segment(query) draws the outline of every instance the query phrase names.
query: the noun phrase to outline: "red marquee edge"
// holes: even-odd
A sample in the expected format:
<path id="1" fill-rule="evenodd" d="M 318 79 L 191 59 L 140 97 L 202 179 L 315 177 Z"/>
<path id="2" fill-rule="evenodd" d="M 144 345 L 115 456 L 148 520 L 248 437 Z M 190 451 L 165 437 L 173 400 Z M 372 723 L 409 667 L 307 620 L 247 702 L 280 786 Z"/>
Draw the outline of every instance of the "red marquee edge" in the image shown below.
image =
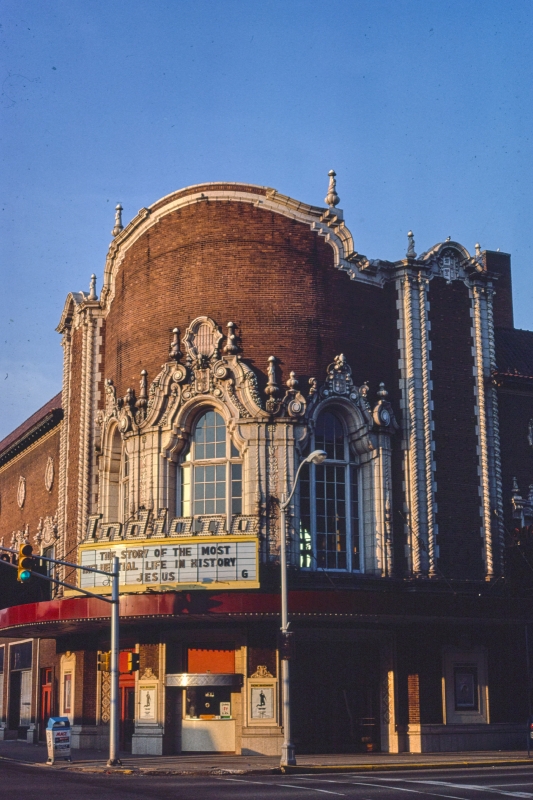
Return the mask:
<path id="1" fill-rule="evenodd" d="M 330 590 L 316 591 L 291 591 L 289 598 L 290 615 L 299 617 L 330 616 L 397 622 L 469 620 L 479 622 L 521 623 L 530 615 L 499 599 L 473 595 L 400 593 L 390 592 Z M 184 622 L 188 619 L 248 616 L 277 616 L 280 612 L 279 594 L 252 591 L 208 592 L 184 592 L 175 592 L 123 595 L 120 599 L 121 623 L 126 624 L 150 619 L 161 621 L 179 618 Z M 0 611 L 0 635 L 56 635 L 73 631 L 83 632 L 85 623 L 91 625 L 104 622 L 110 617 L 110 606 L 105 601 L 87 597 L 73 597 L 9 607 Z"/>

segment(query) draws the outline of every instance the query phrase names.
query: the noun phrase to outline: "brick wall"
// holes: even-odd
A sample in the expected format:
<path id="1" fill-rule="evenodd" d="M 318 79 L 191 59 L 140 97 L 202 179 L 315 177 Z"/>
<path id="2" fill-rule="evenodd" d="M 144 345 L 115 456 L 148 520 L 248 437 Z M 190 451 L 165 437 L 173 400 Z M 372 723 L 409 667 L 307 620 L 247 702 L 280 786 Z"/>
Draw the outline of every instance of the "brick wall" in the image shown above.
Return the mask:
<path id="1" fill-rule="evenodd" d="M 141 678 L 147 668 L 151 668 L 154 675 L 157 677 L 159 676 L 159 644 L 141 644 L 139 649 L 140 653 L 139 674 Z"/>
<path id="2" fill-rule="evenodd" d="M 511 259 L 509 254 L 495 251 L 486 251 L 482 254 L 485 268 L 499 277 L 495 282 L 495 292 L 493 300 L 493 305 L 494 323 L 496 327 L 514 328 L 513 313 L 512 284 L 511 267 Z"/>
<path id="3" fill-rule="evenodd" d="M 432 348 L 431 353 L 435 428 L 434 432 L 438 512 L 436 516 L 438 527 L 438 543 L 440 550 L 439 567 L 447 577 L 482 579 L 483 575 L 480 505 L 474 386 L 470 307 L 468 289 L 463 283 L 455 282 L 448 285 L 441 277 L 431 280 L 429 293 Z"/>
<path id="4" fill-rule="evenodd" d="M 498 392 L 498 403 L 500 426 L 502 473 L 502 488 L 506 528 L 510 529 L 517 523 L 512 520 L 511 495 L 513 478 L 517 479 L 520 492 L 523 498 L 528 497 L 529 485 L 533 483 L 533 449 L 529 444 L 527 438 L 529 420 L 533 418 L 533 393 L 505 388 L 500 388 Z"/>
<path id="5" fill-rule="evenodd" d="M 106 322 L 106 346 L 104 376 L 114 379 L 119 396 L 130 386 L 138 389 L 140 372 L 145 367 L 151 381 L 168 355 L 172 327 L 179 326 L 182 337 L 189 323 L 199 315 L 209 315 L 224 329 L 228 319 L 236 323 L 244 358 L 264 374 L 270 354 L 280 359 L 283 381 L 293 369 L 306 392 L 309 377 L 324 379 L 326 368 L 335 355 L 343 351 L 352 367 L 356 383 L 369 380 L 374 390 L 381 379 L 391 384 L 390 349 L 382 328 L 395 313 L 392 292 L 350 281 L 348 275 L 334 268 L 332 248 L 307 225 L 245 203 L 208 201 L 178 210 L 162 218 L 128 250 L 116 278 L 116 295 Z"/>
<path id="6" fill-rule="evenodd" d="M 0 468 L 0 538 L 4 537 L 4 544 L 9 547 L 12 531 L 21 531 L 28 523 L 32 542 L 41 517 L 56 515 L 58 502 L 59 464 L 59 440 L 61 423 Z M 50 493 L 45 487 L 45 471 L 50 455 L 54 460 L 54 481 Z M 21 475 L 26 478 L 26 497 L 23 507 L 19 508 L 17 501 L 17 492 Z"/>

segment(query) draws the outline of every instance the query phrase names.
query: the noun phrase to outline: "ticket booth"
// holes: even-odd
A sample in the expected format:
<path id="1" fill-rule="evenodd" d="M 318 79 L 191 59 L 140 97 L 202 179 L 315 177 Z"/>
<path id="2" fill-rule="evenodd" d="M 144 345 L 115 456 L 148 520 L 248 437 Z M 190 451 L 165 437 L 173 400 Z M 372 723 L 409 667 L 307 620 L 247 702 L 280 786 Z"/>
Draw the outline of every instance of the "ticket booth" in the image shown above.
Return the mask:
<path id="1" fill-rule="evenodd" d="M 235 673 L 235 653 L 233 649 L 225 650 L 199 646 L 188 648 L 187 657 L 188 672 L 166 675 L 165 681 L 174 719 L 174 752 L 217 752 L 234 753 L 236 749 L 236 735 L 234 699 L 235 693 L 239 693 L 243 684 L 243 675 Z"/>

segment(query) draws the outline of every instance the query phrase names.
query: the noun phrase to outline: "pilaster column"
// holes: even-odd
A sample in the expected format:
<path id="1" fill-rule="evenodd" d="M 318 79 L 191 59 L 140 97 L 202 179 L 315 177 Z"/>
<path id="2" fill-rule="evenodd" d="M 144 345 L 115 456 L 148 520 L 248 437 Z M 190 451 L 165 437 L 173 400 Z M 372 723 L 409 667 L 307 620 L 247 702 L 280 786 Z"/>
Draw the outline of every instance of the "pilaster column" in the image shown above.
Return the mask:
<path id="1" fill-rule="evenodd" d="M 437 573 L 437 554 L 434 503 L 434 478 L 433 437 L 432 432 L 433 428 L 430 371 L 431 364 L 429 356 L 429 338 L 428 301 L 427 296 L 429 280 L 420 274 L 419 279 L 419 307 L 420 329 L 421 368 L 422 378 L 424 460 L 426 504 L 427 526 L 428 570 L 429 577 L 435 577 Z"/>
<path id="2" fill-rule="evenodd" d="M 475 388 L 477 399 L 476 409 L 480 470 L 480 485 L 482 526 L 481 533 L 484 541 L 485 575 L 487 580 L 492 579 L 501 567 L 501 559 L 503 555 L 503 505 L 501 491 L 501 470 L 499 440 L 499 425 L 497 415 L 497 397 L 489 383 L 491 370 L 495 365 L 492 310 L 492 288 L 475 283 L 471 288 L 473 312 L 473 330 L 475 371 Z M 492 506 L 499 512 L 494 521 L 495 533 L 501 545 L 498 549 L 497 559 L 498 563 L 496 568 L 494 555 Z"/>
<path id="3" fill-rule="evenodd" d="M 68 454 L 70 407 L 71 346 L 71 333 L 68 329 L 64 331 L 61 344 L 63 348 L 62 404 L 63 414 L 60 437 L 59 477 L 58 494 L 58 528 L 57 553 L 56 558 L 64 558 L 66 550 L 67 503 L 68 495 Z M 65 568 L 60 566 L 59 571 L 61 579 L 65 580 Z M 64 587 L 59 587 L 52 592 L 62 595 Z"/>
<path id="4" fill-rule="evenodd" d="M 401 357 L 402 423 L 404 458 L 404 479 L 406 510 L 408 515 L 408 555 L 410 571 L 413 576 L 423 576 L 428 574 L 428 550 L 426 459 L 426 449 L 424 435 L 424 423 L 423 358 L 421 346 L 422 335 L 426 340 L 426 370 L 427 368 L 427 330 L 421 331 L 421 305 L 417 278 L 412 275 L 405 274 L 400 278 L 398 286 L 400 298 L 399 305 L 400 318 L 399 323 L 400 332 L 399 345 Z M 429 390 L 429 377 L 427 373 L 426 380 Z"/>

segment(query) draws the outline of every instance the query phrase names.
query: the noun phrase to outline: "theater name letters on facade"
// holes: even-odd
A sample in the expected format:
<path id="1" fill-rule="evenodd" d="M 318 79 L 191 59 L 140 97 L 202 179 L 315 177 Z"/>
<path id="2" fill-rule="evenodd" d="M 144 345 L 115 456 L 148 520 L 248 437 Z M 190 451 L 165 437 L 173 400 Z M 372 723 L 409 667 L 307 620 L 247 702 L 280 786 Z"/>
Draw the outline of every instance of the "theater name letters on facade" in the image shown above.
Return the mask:
<path id="1" fill-rule="evenodd" d="M 139 518 L 123 525 L 119 523 L 100 524 L 100 515 L 90 516 L 85 540 L 80 546 L 79 564 L 111 572 L 113 556 L 119 557 L 120 583 L 130 591 L 144 591 L 148 588 L 194 588 L 199 589 L 258 588 L 258 554 L 257 517 L 236 514 L 232 517 L 230 534 L 225 531 L 226 515 L 210 515 L 196 519 L 192 517 L 177 517 L 171 520 L 166 535 L 164 529 L 167 513 L 164 509 L 154 521 L 149 510 L 139 511 Z M 103 575 L 87 572 L 81 575 L 81 588 L 98 588 L 103 592 L 110 591 L 110 581 Z M 146 536 L 151 524 L 152 536 Z M 193 533 L 195 522 L 199 530 Z"/>

